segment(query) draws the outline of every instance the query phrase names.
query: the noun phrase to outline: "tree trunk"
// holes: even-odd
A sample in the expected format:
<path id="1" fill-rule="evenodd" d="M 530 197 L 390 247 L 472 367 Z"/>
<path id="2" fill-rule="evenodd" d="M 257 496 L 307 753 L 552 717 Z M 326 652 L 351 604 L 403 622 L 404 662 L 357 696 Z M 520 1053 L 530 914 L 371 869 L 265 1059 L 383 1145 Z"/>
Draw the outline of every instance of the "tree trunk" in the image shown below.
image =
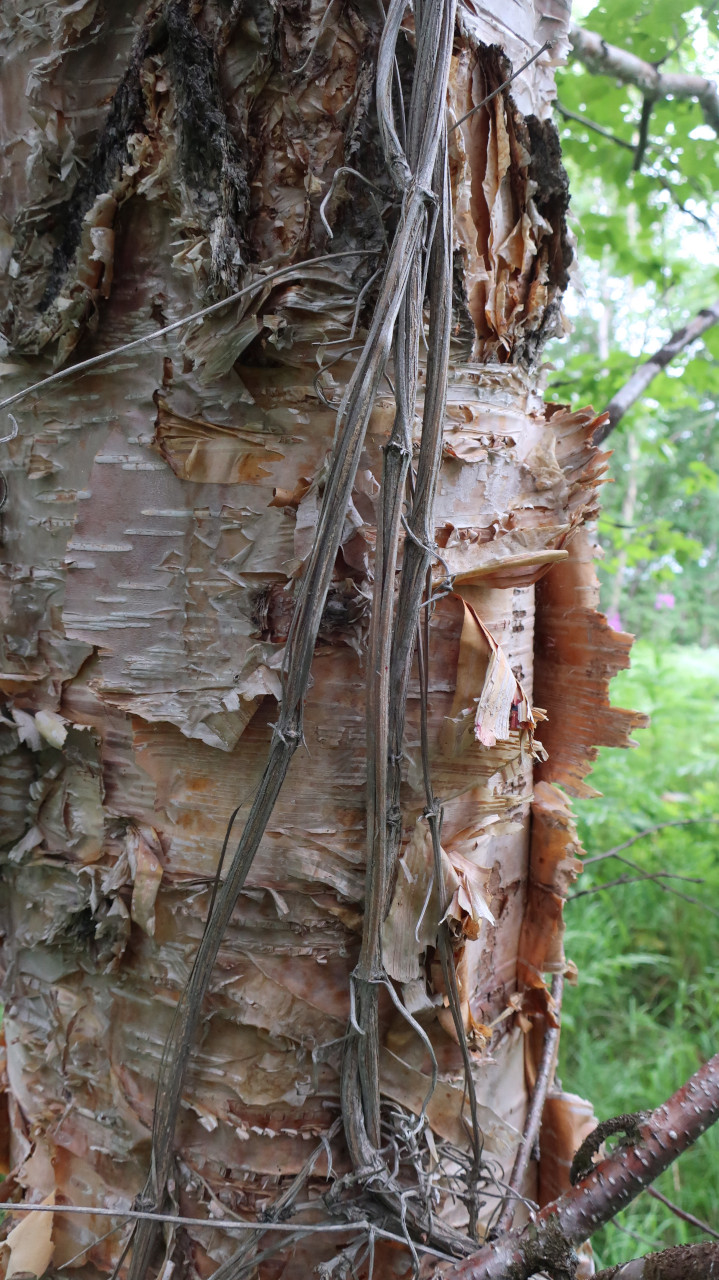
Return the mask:
<path id="1" fill-rule="evenodd" d="M 382 8 L 366 0 L 330 5 L 290 1 L 79 4 L 5 8 L 1 137 L 6 161 L 1 241 L 7 284 L 2 394 L 19 392 L 67 361 L 121 348 L 286 266 L 293 270 L 203 319 L 26 396 L 16 409 L 20 432 L 6 447 L 2 585 L 6 621 L 0 777 L 5 807 L 3 911 L 9 1125 L 4 1198 L 127 1210 L 147 1182 L 159 1061 L 200 941 L 229 816 L 241 804 L 230 853 L 261 779 L 272 737 L 294 604 L 318 529 L 339 403 L 374 311 L 386 249 L 405 215 L 384 161 L 374 102 Z M 433 529 L 436 543 L 429 625 L 427 716 L 432 787 L 443 803 L 441 885 L 436 884 L 421 753 L 421 688 L 416 668 L 409 687 L 398 812 L 387 815 L 402 844 L 383 908 L 378 1024 L 382 1147 L 400 1150 L 400 1185 L 416 1187 L 416 1166 L 439 1171 L 431 1212 L 446 1225 L 443 1248 L 461 1255 L 496 1205 L 497 1178 L 511 1169 L 546 1028 L 556 1018 L 545 978 L 564 971 L 562 906 L 581 854 L 566 796 L 591 793 L 584 780 L 599 744 L 624 745 L 638 717 L 608 709 L 607 680 L 628 661 L 629 638 L 611 632 L 597 609 L 590 522 L 608 457 L 592 445 L 595 418 L 542 405 L 539 353 L 557 327 L 571 253 L 565 222 L 568 189 L 549 112 L 554 67 L 566 51 L 567 6 L 560 0 L 516 7 L 492 1 L 459 5 L 448 87 L 448 127 L 493 92 L 550 37 L 556 44 L 448 135 L 454 221 L 451 362 Z M 356 1185 L 361 1213 L 401 1235 L 397 1214 L 348 1176 L 357 1154 L 339 1129 L 340 1079 L 365 897 L 367 648 L 382 458 L 395 418 L 396 349 L 374 402 L 321 621 L 299 748 L 223 937 L 183 1093 L 168 1200 L 182 1216 L 256 1219 L 288 1186 L 329 1132 L 299 1195 L 320 1225 L 330 1213 L 319 1197 L 332 1181 L 336 1224 Z M 28 1266 L 10 1241 L 10 1273 L 74 1263 L 89 1278 L 111 1271 L 128 1233 L 103 1219 L 53 1212 Z M 583 1102 L 552 1090 L 524 1192 L 544 1202 L 566 1187 L 571 1155 L 593 1118 Z M 291 1280 L 334 1256 L 361 1236 L 262 1237 L 260 1275 Z M 164 1237 L 165 1254 L 189 1276 L 205 1277 L 237 1250 L 237 1237 L 218 1227 L 181 1226 Z M 394 107 L 413 94 L 414 16 L 407 10 L 397 46 Z M 459 1193 L 447 1170 L 473 1169 L 465 1059 L 476 1091 L 483 1159 Z M 380 1274 L 405 1274 L 411 1260 L 406 1246 L 377 1239 Z M 462 1017 L 453 1019 L 438 939 L 446 929 Z M 428 363 L 420 343 L 414 437 L 418 443 Z M 431 1089 L 431 1045 L 440 1072 L 419 1137 L 406 1138 Z"/>

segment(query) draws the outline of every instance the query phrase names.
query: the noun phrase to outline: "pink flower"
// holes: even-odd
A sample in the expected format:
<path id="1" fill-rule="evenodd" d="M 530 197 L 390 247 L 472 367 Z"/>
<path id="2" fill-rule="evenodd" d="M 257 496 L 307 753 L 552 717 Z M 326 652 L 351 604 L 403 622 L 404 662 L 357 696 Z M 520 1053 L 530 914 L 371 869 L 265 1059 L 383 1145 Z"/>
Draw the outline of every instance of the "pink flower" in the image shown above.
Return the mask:
<path id="1" fill-rule="evenodd" d="M 671 593 L 666 592 L 664 593 L 657 593 L 655 600 L 655 610 L 668 609 L 674 609 L 675 605 L 675 596 Z"/>
<path id="2" fill-rule="evenodd" d="M 619 612 L 616 610 L 612 610 L 607 616 L 607 621 L 610 627 L 616 631 L 622 631 L 623 629 L 621 618 Z"/>

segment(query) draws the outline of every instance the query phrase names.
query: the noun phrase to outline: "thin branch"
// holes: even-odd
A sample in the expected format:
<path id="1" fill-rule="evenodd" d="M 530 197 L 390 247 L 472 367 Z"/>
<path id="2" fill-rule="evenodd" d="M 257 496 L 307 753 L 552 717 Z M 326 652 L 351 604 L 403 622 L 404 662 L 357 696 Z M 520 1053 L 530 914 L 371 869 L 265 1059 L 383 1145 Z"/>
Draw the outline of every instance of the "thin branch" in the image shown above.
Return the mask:
<path id="1" fill-rule="evenodd" d="M 558 1025 L 547 1025 L 540 1062 L 521 1139 L 516 1153 L 515 1160 L 508 1186 L 508 1194 L 494 1230 L 497 1236 L 510 1229 L 517 1204 L 516 1193 L 520 1192 L 531 1156 L 539 1133 L 546 1096 L 554 1075 L 560 1036 L 559 1018 L 564 986 L 564 974 L 557 974 L 553 979 L 551 993 Z"/>
<path id="2" fill-rule="evenodd" d="M 649 127 L 654 106 L 655 100 L 651 95 L 645 94 L 643 98 L 638 140 L 632 167 L 633 172 L 639 172 L 644 158 L 649 138 Z"/>
<path id="3" fill-rule="evenodd" d="M 611 1220 L 663 1172 L 719 1118 L 719 1054 L 712 1058 L 676 1093 L 654 1111 L 636 1116 L 635 1134 L 629 1146 L 619 1145 L 561 1198 L 546 1206 L 521 1233 L 509 1232 L 450 1269 L 444 1280 L 505 1280 L 509 1274 L 513 1280 L 524 1280 L 549 1266 L 556 1279 L 572 1275 L 575 1261 L 573 1246 L 589 1239 L 597 1230 Z"/>
<path id="4" fill-rule="evenodd" d="M 579 123 L 617 145 L 634 153 L 635 149 L 633 144 L 619 137 L 603 126 L 585 116 L 570 110 L 557 100 L 554 105 L 559 115 L 566 119 Z"/>
<path id="5" fill-rule="evenodd" d="M 706 883 L 702 878 L 685 876 L 681 874 L 664 871 L 652 872 L 641 871 L 633 876 L 624 875 L 569 895 L 567 900 L 572 900 L 623 885 L 648 881 L 653 881 L 675 879 L 697 884 Z"/>
<path id="6" fill-rule="evenodd" d="M 605 409 L 609 419 L 598 428 L 593 437 L 593 444 L 600 445 L 616 426 L 628 410 L 644 393 L 655 377 L 683 351 L 719 321 L 719 300 L 709 307 L 703 309 L 684 326 L 673 333 L 668 342 L 637 368 L 630 378 L 614 396 Z"/>
<path id="7" fill-rule="evenodd" d="M 569 109 L 556 99 L 554 105 L 556 111 L 564 120 L 576 122 L 616 145 L 637 155 L 638 146 L 617 135 L 607 128 L 586 116 Z M 713 232 L 707 219 L 688 207 L 679 197 L 671 184 L 664 178 L 661 182 L 660 190 L 667 192 L 675 207 L 699 225 L 715 240 Z M 574 379 L 552 383 L 552 389 L 567 385 L 580 379 Z M 635 170 L 639 167 L 634 163 Z"/>
<path id="8" fill-rule="evenodd" d="M 585 867 L 593 863 L 599 862 L 615 856 L 639 841 L 656 832 L 664 829 L 699 824 L 713 824 L 719 822 L 719 817 L 695 817 L 667 821 L 653 825 L 642 830 L 622 843 L 613 847 L 602 853 L 583 858 L 583 866 Z"/>
<path id="9" fill-rule="evenodd" d="M 692 1214 L 684 1210 L 666 1197 L 656 1187 L 650 1186 L 645 1189 L 649 1195 L 667 1207 L 676 1217 L 700 1230 L 715 1239 L 719 1241 L 719 1233 L 706 1223 Z"/>
<path id="10" fill-rule="evenodd" d="M 511 84 L 518 76 L 538 59 L 541 55 L 552 47 L 552 41 L 548 40 L 524 63 L 515 71 L 508 78 L 486 97 L 467 112 L 449 128 L 449 133 L 459 127 L 469 118 L 485 106 Z"/>
<path id="11" fill-rule="evenodd" d="M 599 34 L 573 26 L 569 29 L 574 58 L 585 66 L 591 73 L 609 76 L 626 84 L 632 84 L 646 96 L 656 99 L 668 97 L 698 101 L 708 124 L 719 134 L 719 94 L 714 80 L 691 74 L 660 72 L 655 65 L 644 61 L 630 52 L 609 44 Z"/>
<path id="12" fill-rule="evenodd" d="M 657 1239 L 652 1239 L 633 1229 L 627 1227 L 616 1218 L 607 1225 L 641 1244 L 647 1245 L 651 1251 L 656 1251 L 657 1245 Z"/>
<path id="13" fill-rule="evenodd" d="M 719 1245 L 703 1242 L 697 1244 L 676 1246 L 602 1270 L 595 1275 L 595 1280 L 707 1280 L 711 1277 L 719 1276 Z"/>
<path id="14" fill-rule="evenodd" d="M 664 879 L 673 878 L 689 880 L 692 878 L 670 873 L 648 873 L 638 864 L 618 853 L 614 853 L 616 859 L 626 865 L 639 874 L 632 878 L 627 877 L 624 882 L 628 883 L 636 879 L 652 880 L 658 889 L 670 895 L 681 899 L 714 915 L 719 916 L 719 910 L 708 903 L 691 895 L 685 894 L 669 885 L 664 883 Z M 596 890 L 592 889 L 582 890 L 569 896 L 568 900 L 573 900 L 586 894 L 612 887 L 622 881 L 620 879 L 596 886 Z"/>
<path id="15" fill-rule="evenodd" d="M 657 888 L 671 896 L 677 897 L 714 915 L 719 917 L 719 909 L 700 899 L 682 892 L 663 882 L 662 878 L 656 878 L 655 883 Z M 619 861 L 630 867 L 637 872 L 642 872 L 643 869 L 637 864 L 623 856 L 617 855 Z"/>

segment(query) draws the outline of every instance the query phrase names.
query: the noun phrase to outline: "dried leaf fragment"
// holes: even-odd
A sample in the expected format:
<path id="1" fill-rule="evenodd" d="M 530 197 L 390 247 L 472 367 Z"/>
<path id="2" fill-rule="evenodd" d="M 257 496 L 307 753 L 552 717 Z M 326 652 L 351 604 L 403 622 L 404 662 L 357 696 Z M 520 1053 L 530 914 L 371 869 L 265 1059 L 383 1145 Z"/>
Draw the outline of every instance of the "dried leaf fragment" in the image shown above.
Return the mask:
<path id="1" fill-rule="evenodd" d="M 495 921 L 484 896 L 476 867 L 460 854 L 449 854 L 442 848 L 442 875 L 441 898 L 434 880 L 434 862 L 431 835 L 425 819 L 418 819 L 406 851 L 400 859 L 397 880 L 391 904 L 382 928 L 382 952 L 386 970 L 395 980 L 407 984 L 422 978 L 420 957 L 428 946 L 435 946 L 440 923 L 446 920 L 455 943 L 478 938 L 483 919 L 493 925 Z"/>
<path id="2" fill-rule="evenodd" d="M 155 926 L 155 904 L 163 873 L 163 868 L 158 853 L 160 849 L 159 838 L 153 828 L 143 828 L 131 827 L 128 833 L 126 847 L 133 878 L 133 887 L 131 903 L 131 918 L 137 924 L 150 936 L 154 936 Z"/>
<path id="3" fill-rule="evenodd" d="M 52 1261 L 54 1249 L 53 1233 L 54 1213 L 28 1213 L 8 1235 L 7 1241 L 10 1251 L 6 1274 L 6 1280 L 23 1275 L 42 1277 Z M 42 1205 L 55 1205 L 54 1191 L 41 1202 Z"/>

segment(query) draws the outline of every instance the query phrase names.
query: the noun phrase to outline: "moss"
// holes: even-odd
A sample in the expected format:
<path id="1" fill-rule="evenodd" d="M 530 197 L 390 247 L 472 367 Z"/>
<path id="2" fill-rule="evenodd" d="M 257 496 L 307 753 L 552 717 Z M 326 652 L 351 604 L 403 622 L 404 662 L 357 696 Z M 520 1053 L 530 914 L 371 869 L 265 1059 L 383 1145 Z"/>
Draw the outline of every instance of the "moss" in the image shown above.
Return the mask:
<path id="1" fill-rule="evenodd" d="M 575 1280 L 578 1261 L 577 1255 L 573 1247 L 566 1239 L 555 1217 L 550 1217 L 541 1223 L 541 1229 L 531 1227 L 518 1245 L 523 1259 L 507 1269 L 506 1280 L 524 1280 L 536 1272 L 546 1274 L 554 1280 Z"/>

